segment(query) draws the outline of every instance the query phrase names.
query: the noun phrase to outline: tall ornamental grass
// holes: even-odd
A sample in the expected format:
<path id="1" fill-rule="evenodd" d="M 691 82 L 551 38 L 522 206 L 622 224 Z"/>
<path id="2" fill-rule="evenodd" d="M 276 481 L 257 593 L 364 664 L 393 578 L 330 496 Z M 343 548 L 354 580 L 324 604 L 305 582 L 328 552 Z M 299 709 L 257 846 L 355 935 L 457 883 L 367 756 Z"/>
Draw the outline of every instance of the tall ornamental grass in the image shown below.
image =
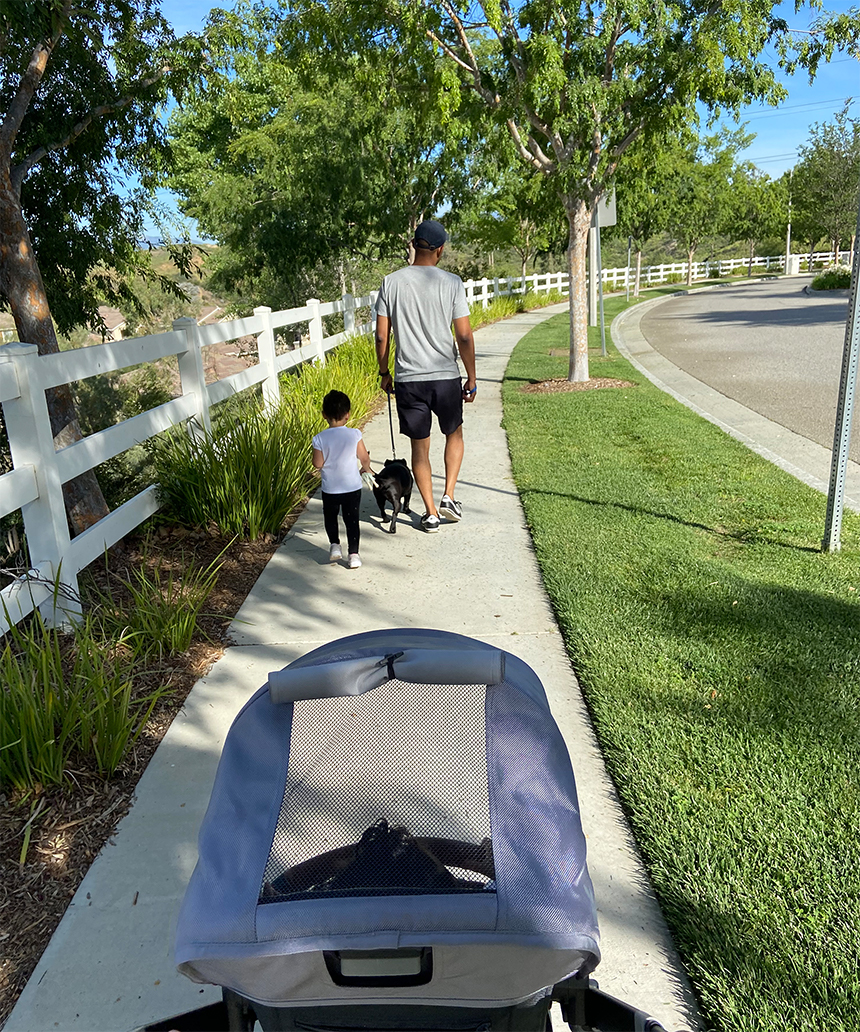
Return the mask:
<path id="1" fill-rule="evenodd" d="M 151 563 L 148 540 L 143 547 L 139 563 L 124 577 L 112 575 L 108 566 L 107 588 L 99 588 L 94 583 L 89 585 L 88 601 L 93 608 L 94 619 L 106 640 L 122 640 L 140 662 L 186 651 L 190 647 L 205 605 L 216 585 L 225 550 L 205 568 L 186 564 L 182 559 L 169 561 L 162 558 Z"/>
<path id="2" fill-rule="evenodd" d="M 373 345 L 367 337 L 348 341 L 329 354 L 325 365 L 306 365 L 281 378 L 281 403 L 272 415 L 265 414 L 259 397 L 235 399 L 214 419 L 211 433 L 192 436 L 183 428 L 176 428 L 156 441 L 152 449 L 166 517 L 187 526 L 216 525 L 221 534 L 254 540 L 267 533 L 276 535 L 312 483 L 311 439 L 325 424 L 321 414 L 322 398 L 332 388 L 350 395 L 353 425 L 364 420 L 379 393 Z"/>
<path id="3" fill-rule="evenodd" d="M 8 630 L 0 656 L 0 786 L 22 789 L 36 785 L 58 785 L 65 781 L 76 761 L 83 759 L 106 777 L 115 771 L 126 751 L 138 737 L 163 688 L 142 699 L 133 697 L 131 661 L 122 641 L 105 643 L 90 616 L 67 633 L 47 627 L 37 611 L 29 620 Z"/>

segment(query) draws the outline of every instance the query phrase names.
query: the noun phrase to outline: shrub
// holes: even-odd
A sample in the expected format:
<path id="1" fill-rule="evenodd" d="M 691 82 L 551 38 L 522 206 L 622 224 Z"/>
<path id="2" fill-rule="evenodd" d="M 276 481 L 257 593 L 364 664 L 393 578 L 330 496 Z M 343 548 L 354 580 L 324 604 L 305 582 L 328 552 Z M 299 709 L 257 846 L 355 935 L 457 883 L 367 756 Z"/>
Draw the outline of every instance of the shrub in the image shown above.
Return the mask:
<path id="1" fill-rule="evenodd" d="M 214 522 L 222 535 L 255 538 L 267 533 L 278 534 L 286 518 L 312 484 L 311 437 L 326 425 L 321 415 L 322 398 L 333 387 L 348 394 L 352 403 L 352 424 L 362 422 L 379 393 L 374 349 L 367 336 L 343 343 L 327 360 L 325 366 L 307 364 L 281 378 L 281 402 L 273 414 L 267 415 L 258 396 L 237 399 L 220 410 L 210 433 L 192 436 L 182 427 L 175 428 L 152 443 L 152 452 L 159 485 L 159 492 L 167 518 L 187 526 L 205 526 Z"/>
<path id="2" fill-rule="evenodd" d="M 523 295 L 502 295 L 490 301 L 485 310 L 480 303 L 472 305 L 470 313 L 471 324 L 474 329 L 511 316 L 517 313 L 566 301 L 568 296 L 555 288 L 545 293 L 535 293 L 530 291 Z"/>
<path id="3" fill-rule="evenodd" d="M 846 268 L 838 267 L 825 270 L 823 273 L 815 277 L 811 285 L 813 289 L 819 290 L 846 289 L 850 287 L 851 279 L 851 271 Z"/>

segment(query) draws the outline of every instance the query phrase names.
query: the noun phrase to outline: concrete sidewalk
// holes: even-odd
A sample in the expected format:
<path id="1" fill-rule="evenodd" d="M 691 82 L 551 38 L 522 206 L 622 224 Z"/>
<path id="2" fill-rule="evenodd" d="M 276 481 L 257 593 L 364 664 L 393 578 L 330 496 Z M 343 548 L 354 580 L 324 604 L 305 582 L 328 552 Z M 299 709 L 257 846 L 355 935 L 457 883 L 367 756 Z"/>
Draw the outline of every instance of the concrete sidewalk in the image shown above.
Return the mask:
<path id="1" fill-rule="evenodd" d="M 570 751 L 577 780 L 600 919 L 603 960 L 596 973 L 602 989 L 654 1015 L 670 1030 L 697 1027 L 692 998 L 595 743 L 583 702 L 541 581 L 511 472 L 501 417 L 500 384 L 511 348 L 529 330 L 565 305 L 487 326 L 476 334 L 479 387 L 476 403 L 466 408 L 466 454 L 458 495 L 464 509 L 463 521 L 429 536 L 403 516 L 395 536 L 381 529 L 371 494 L 364 493 L 360 570 L 329 565 L 320 500 L 314 496 L 250 594 L 230 630 L 233 645 L 192 691 L 139 783 L 135 804 L 87 875 L 5 1027 L 7 1032 L 43 1032 L 51 1029 L 121 1032 L 216 999 L 220 990 L 197 986 L 175 973 L 171 953 L 176 912 L 196 858 L 196 838 L 225 735 L 235 714 L 270 672 L 323 643 L 356 632 L 389 627 L 429 627 L 463 633 L 508 650 L 529 663 L 541 678 Z M 365 438 L 376 462 L 390 455 L 388 415 L 384 409 L 365 430 Z M 439 440 L 432 454 L 437 480 L 442 468 Z M 398 452 L 408 456 L 406 440 L 398 437 Z"/>

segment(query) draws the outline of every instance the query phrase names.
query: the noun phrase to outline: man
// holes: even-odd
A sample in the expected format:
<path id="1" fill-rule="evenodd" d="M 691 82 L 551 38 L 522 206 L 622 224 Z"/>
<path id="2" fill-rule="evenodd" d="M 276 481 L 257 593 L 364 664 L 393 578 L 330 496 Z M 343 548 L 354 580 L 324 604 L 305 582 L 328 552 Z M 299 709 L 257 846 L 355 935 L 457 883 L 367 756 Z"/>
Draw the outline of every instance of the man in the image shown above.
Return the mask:
<path id="1" fill-rule="evenodd" d="M 420 524 L 426 532 L 439 531 L 440 515 L 455 522 L 462 518 L 462 509 L 454 494 L 464 452 L 463 433 L 463 402 L 472 403 L 476 395 L 475 349 L 464 286 L 460 277 L 437 268 L 448 237 L 441 223 L 427 219 L 416 228 L 413 244 L 415 254 L 414 263 L 384 278 L 376 304 L 376 329 L 375 342 L 381 386 L 389 393 L 395 393 L 401 433 L 411 439 L 411 463 L 413 476 L 426 508 Z M 438 510 L 434 501 L 429 449 L 433 414 L 446 438 L 444 454 L 445 488 Z M 393 382 L 389 365 L 390 336 L 393 329 L 396 345 L 395 376 Z M 462 384 L 457 359 L 458 350 L 467 378 Z"/>

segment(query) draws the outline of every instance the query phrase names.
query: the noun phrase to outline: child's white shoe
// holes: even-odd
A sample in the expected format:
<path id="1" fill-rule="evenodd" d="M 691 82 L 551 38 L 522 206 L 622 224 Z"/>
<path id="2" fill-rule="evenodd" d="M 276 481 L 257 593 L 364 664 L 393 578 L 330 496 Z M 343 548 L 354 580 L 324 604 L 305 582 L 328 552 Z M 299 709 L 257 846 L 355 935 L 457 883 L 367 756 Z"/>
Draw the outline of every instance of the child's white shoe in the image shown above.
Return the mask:
<path id="1" fill-rule="evenodd" d="M 339 543 L 333 543 L 330 545 L 329 558 L 329 563 L 336 563 L 342 560 L 343 556 L 341 547 Z"/>
<path id="2" fill-rule="evenodd" d="M 348 559 L 348 565 L 347 563 L 349 569 L 356 569 L 361 567 L 362 563 L 360 557 L 358 553 L 350 553 Z"/>

